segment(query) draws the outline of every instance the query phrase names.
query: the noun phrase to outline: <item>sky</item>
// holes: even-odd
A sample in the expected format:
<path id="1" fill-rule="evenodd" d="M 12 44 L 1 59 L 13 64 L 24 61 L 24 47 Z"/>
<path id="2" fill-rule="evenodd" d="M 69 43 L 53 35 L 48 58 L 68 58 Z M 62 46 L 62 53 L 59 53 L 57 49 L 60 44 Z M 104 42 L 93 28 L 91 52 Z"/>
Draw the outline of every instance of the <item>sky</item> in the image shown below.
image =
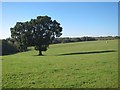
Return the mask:
<path id="1" fill-rule="evenodd" d="M 3 2 L 119 2 L 119 0 L 0 0 Z"/>
<path id="2" fill-rule="evenodd" d="M 46 15 L 51 17 L 53 19 L 51 20 L 56 20 L 60 23 L 63 28 L 63 33 L 61 37 L 73 37 L 92 36 L 113 36 L 118 35 L 118 3 L 116 2 L 3 2 L 2 5 L 2 30 L 0 30 L 0 38 L 3 39 L 7 38 L 11 36 L 10 29 L 12 26 L 13 28 L 17 21 L 18 22 L 23 22 L 31 20 L 29 19 L 34 19 L 38 16 L 44 16 Z"/>

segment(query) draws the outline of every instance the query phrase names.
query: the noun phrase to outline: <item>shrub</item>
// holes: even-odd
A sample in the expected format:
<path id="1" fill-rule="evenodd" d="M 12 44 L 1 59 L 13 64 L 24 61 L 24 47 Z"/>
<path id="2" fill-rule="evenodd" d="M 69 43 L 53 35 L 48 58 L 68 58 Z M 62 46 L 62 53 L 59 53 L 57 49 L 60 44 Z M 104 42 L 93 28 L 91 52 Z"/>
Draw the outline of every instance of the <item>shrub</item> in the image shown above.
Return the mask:
<path id="1" fill-rule="evenodd" d="M 0 40 L 0 42 L 1 44 L 0 44 L 0 47 L 2 47 L 2 50 L 1 51 L 2 51 L 2 55 L 9 55 L 9 54 L 13 54 L 18 52 L 18 50 L 15 45 L 12 44 L 7 42 L 6 40 Z M 1 42 L 2 42 L 2 43 Z"/>

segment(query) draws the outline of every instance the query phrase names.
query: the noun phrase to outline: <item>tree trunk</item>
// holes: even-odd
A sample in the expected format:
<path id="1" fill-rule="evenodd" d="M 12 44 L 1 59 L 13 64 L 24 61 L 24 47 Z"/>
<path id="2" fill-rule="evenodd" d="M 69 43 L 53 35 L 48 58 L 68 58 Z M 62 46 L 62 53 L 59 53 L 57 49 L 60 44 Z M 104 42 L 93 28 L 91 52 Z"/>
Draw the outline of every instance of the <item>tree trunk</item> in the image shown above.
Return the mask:
<path id="1" fill-rule="evenodd" d="M 39 56 L 42 56 L 42 52 L 43 51 L 39 50 Z"/>

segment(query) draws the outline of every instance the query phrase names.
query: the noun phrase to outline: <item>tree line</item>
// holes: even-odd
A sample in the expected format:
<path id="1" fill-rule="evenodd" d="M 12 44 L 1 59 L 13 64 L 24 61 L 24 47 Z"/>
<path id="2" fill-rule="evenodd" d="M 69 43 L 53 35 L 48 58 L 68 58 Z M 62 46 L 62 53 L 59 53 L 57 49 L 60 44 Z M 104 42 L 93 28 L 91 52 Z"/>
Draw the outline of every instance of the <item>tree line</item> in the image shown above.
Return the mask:
<path id="1" fill-rule="evenodd" d="M 74 38 L 69 37 L 59 38 L 55 38 L 52 43 L 52 44 L 63 43 L 77 42 L 90 41 L 103 40 L 111 40 L 120 39 L 120 36 L 107 36 L 103 37 L 105 36 L 95 37 L 83 36 L 85 37 L 72 37 Z"/>

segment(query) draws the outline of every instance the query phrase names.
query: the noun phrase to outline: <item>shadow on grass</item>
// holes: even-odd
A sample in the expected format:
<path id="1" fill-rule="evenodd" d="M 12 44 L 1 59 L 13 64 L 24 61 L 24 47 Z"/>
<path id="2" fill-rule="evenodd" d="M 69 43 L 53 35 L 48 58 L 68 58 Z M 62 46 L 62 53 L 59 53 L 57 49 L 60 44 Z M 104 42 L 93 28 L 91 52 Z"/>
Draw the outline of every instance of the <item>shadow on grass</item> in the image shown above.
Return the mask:
<path id="1" fill-rule="evenodd" d="M 48 56 L 46 55 L 42 54 L 44 55 L 31 55 L 33 56 L 37 56 L 41 57 L 44 56 Z"/>
<path id="2" fill-rule="evenodd" d="M 96 51 L 84 52 L 76 52 L 70 53 L 60 54 L 56 55 L 58 56 L 71 55 L 86 54 L 92 54 L 103 53 L 116 52 L 116 50 L 105 50 L 103 51 Z"/>

